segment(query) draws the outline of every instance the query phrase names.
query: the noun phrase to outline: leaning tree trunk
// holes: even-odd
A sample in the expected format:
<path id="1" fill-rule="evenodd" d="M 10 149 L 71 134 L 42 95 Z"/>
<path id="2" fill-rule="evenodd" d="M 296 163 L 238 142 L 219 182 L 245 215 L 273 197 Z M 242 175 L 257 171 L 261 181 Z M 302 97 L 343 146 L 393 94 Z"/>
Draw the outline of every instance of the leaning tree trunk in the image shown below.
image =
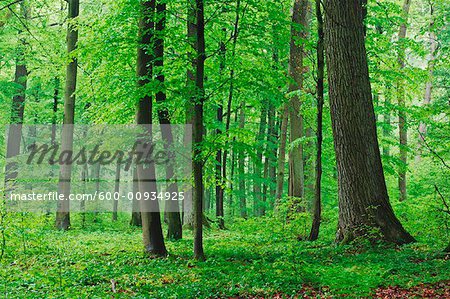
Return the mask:
<path id="1" fill-rule="evenodd" d="M 77 80 L 77 61 L 76 56 L 72 58 L 73 54 L 72 52 L 76 50 L 78 38 L 78 28 L 76 24 L 73 24 L 73 19 L 78 17 L 79 11 L 79 0 L 68 0 L 68 17 L 67 42 L 67 52 L 71 59 L 66 69 L 66 76 L 64 100 L 64 126 L 62 132 L 61 151 L 73 151 L 73 131 L 75 104 L 75 95 Z M 61 165 L 60 169 L 59 180 L 58 193 L 64 195 L 65 200 L 58 201 L 56 217 L 56 228 L 63 230 L 67 230 L 70 226 L 70 215 L 69 211 L 70 205 L 70 201 L 67 199 L 70 193 L 71 185 L 71 175 L 72 165 L 69 163 Z"/>
<path id="2" fill-rule="evenodd" d="M 303 63 L 304 49 L 303 41 L 306 37 L 307 19 L 309 4 L 309 0 L 295 0 L 293 8 L 291 31 L 289 70 L 289 74 L 293 81 L 289 85 L 289 91 L 292 93 L 289 105 L 290 131 L 290 143 L 297 142 L 298 144 L 292 146 L 289 153 L 289 182 L 288 195 L 294 197 L 303 198 L 304 194 L 304 172 L 303 147 L 299 139 L 304 136 L 303 117 L 301 114 L 301 101 L 299 93 L 303 91 L 303 77 L 304 67 Z"/>
<path id="3" fill-rule="evenodd" d="M 144 87 L 149 84 L 153 74 L 152 62 L 153 64 L 154 36 L 155 0 L 142 1 L 140 5 L 139 38 L 139 44 L 137 54 L 137 67 L 138 87 Z M 142 225 L 144 249 L 147 254 L 162 256 L 167 254 L 163 235 L 158 201 L 140 201 Z M 137 165 L 137 174 L 139 189 L 140 193 L 149 192 L 156 192 L 156 181 L 155 164 L 151 162 L 145 165 L 141 164 Z M 152 125 L 152 95 L 145 94 L 140 97 L 137 109 L 136 119 L 138 124 L 147 125 Z M 144 126 L 147 129 L 141 143 L 150 147 L 152 140 L 152 135 L 151 128 Z"/>
<path id="4" fill-rule="evenodd" d="M 317 29 L 318 33 L 317 50 L 317 150 L 316 155 L 315 178 L 315 189 L 313 207 L 313 220 L 309 238 L 310 241 L 317 240 L 319 233 L 321 218 L 321 188 L 322 166 L 322 151 L 323 129 L 323 117 L 324 95 L 324 65 L 325 61 L 324 56 L 324 42 L 323 19 L 320 0 L 315 0 L 315 4 L 316 16 L 318 25 Z"/>
<path id="5" fill-rule="evenodd" d="M 245 172 L 245 151 L 242 146 L 238 151 L 238 168 L 239 176 L 238 174 L 239 182 L 239 203 L 240 217 L 247 218 L 247 210 L 246 195 Z M 244 129 L 245 123 L 245 106 L 243 101 L 240 106 L 239 125 L 239 129 Z"/>
<path id="6" fill-rule="evenodd" d="M 399 200 L 402 201 L 406 200 L 407 196 L 406 178 L 407 166 L 407 145 L 408 141 L 406 117 L 405 88 L 405 81 L 402 74 L 397 81 L 397 97 L 399 109 L 399 121 L 398 126 L 399 130 L 400 154 L 400 159 L 401 163 L 399 171 L 398 185 L 399 191 Z M 406 58 L 404 40 L 406 36 L 408 17 L 411 0 L 404 0 L 402 15 L 403 19 L 398 36 L 399 45 L 398 56 L 398 62 L 401 73 L 406 66 Z"/>
<path id="7" fill-rule="evenodd" d="M 339 222 L 336 240 L 345 243 L 359 236 L 366 236 L 373 233 L 374 229 L 379 231 L 381 239 L 398 244 L 413 242 L 414 238 L 404 229 L 394 213 L 389 201 L 380 155 L 368 68 L 367 56 L 364 41 L 363 9 L 360 0 L 337 1 L 333 0 L 326 0 L 324 5 L 326 13 L 325 24 L 325 45 L 328 73 L 330 103 L 338 176 L 339 214 Z"/>

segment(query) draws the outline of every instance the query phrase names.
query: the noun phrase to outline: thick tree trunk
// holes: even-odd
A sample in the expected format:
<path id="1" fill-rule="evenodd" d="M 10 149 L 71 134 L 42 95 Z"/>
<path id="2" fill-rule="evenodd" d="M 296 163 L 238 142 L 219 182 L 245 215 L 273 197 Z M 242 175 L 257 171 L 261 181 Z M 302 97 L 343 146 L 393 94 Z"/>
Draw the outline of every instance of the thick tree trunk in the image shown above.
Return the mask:
<path id="1" fill-rule="evenodd" d="M 204 187 L 203 182 L 203 162 L 201 158 L 204 127 L 203 120 L 203 104 L 205 99 L 204 88 L 204 74 L 206 54 L 205 51 L 205 36 L 204 27 L 205 23 L 204 16 L 204 4 L 203 0 L 196 0 L 196 23 L 197 27 L 196 46 L 196 95 L 193 99 L 194 103 L 194 116 L 193 137 L 194 141 L 193 164 L 194 186 L 193 195 L 194 229 L 194 258 L 197 260 L 205 260 L 203 248 L 203 211 L 202 207 L 203 203 L 203 191 Z"/>
<path id="2" fill-rule="evenodd" d="M 67 52 L 71 59 L 66 69 L 66 76 L 64 100 L 64 127 L 62 132 L 61 151 L 72 151 L 73 147 L 73 131 L 75 104 L 75 96 L 77 80 L 77 59 L 74 57 L 72 52 L 76 50 L 78 38 L 78 27 L 73 23 L 73 19 L 79 16 L 79 0 L 68 0 L 68 18 L 67 41 Z M 60 194 L 64 194 L 64 196 L 67 200 L 58 201 L 56 217 L 56 228 L 63 230 L 67 230 L 70 226 L 70 215 L 69 211 L 70 207 L 70 202 L 68 198 L 71 188 L 71 176 L 72 164 L 63 164 L 60 168 L 58 192 Z"/>
<path id="3" fill-rule="evenodd" d="M 284 178 L 285 170 L 286 148 L 287 137 L 288 119 L 289 114 L 287 105 L 285 104 L 282 108 L 281 112 L 282 116 L 280 128 L 280 141 L 278 158 L 277 167 L 277 182 L 276 195 L 276 199 L 281 199 L 283 192 Z"/>
<path id="4" fill-rule="evenodd" d="M 336 240 L 345 243 L 359 236 L 368 236 L 379 237 L 385 241 L 401 244 L 413 242 L 414 238 L 406 231 L 396 217 L 390 204 L 381 162 L 375 119 L 364 38 L 363 11 L 360 0 L 339 1 L 325 0 L 326 17 L 324 26 L 325 30 L 325 46 L 328 69 L 328 76 L 331 114 L 338 175 L 339 209 L 339 223 Z M 373 229 L 379 229 L 380 236 L 373 236 Z"/>
<path id="5" fill-rule="evenodd" d="M 313 207 L 313 219 L 309 238 L 310 242 L 318 239 L 321 220 L 321 188 L 322 166 L 322 151 L 323 129 L 323 117 L 324 95 L 324 66 L 325 62 L 324 51 L 324 42 L 323 19 L 320 0 L 315 0 L 315 9 L 318 26 L 317 31 L 318 31 L 317 52 L 317 146 L 316 153 L 315 176 L 315 189 Z"/>
<path id="6" fill-rule="evenodd" d="M 156 94 L 156 101 L 158 105 L 158 117 L 161 128 L 162 136 L 166 150 L 169 152 L 174 142 L 168 108 L 164 106 L 166 101 L 165 77 L 163 68 L 164 66 L 164 47 L 166 12 L 166 2 L 158 2 L 156 6 L 157 16 L 155 39 L 155 66 L 158 71 L 156 78 L 159 84 L 159 90 Z M 170 239 L 177 240 L 182 238 L 182 231 L 181 216 L 179 210 L 179 202 L 170 200 L 166 202 L 166 213 L 168 224 L 167 238 Z M 169 183 L 174 177 L 174 166 L 175 161 L 169 161 L 171 162 L 166 164 L 166 179 L 169 185 L 167 191 L 171 193 L 178 193 L 178 187 L 176 183 Z"/>
<path id="7" fill-rule="evenodd" d="M 304 51 L 304 40 L 307 35 L 307 16 L 309 8 L 309 0 L 295 0 L 293 8 L 291 31 L 289 70 L 289 74 L 292 80 L 289 86 L 289 91 L 293 93 L 290 100 L 289 107 L 290 129 L 290 143 L 297 142 L 297 145 L 291 147 L 289 154 L 289 183 L 288 194 L 293 197 L 304 198 L 304 174 L 303 147 L 299 139 L 304 136 L 303 117 L 301 114 L 301 101 L 300 92 L 303 92 L 303 79 L 304 67 L 303 63 Z"/>
<path id="8" fill-rule="evenodd" d="M 399 170 L 398 189 L 399 187 L 399 200 L 402 201 L 406 200 L 407 196 L 406 178 L 407 166 L 407 155 L 408 151 L 407 147 L 408 139 L 407 131 L 405 93 L 405 81 L 402 76 L 397 79 L 397 97 L 399 109 L 399 125 L 398 123 L 399 133 L 400 158 L 401 164 Z M 406 63 L 405 45 L 402 43 L 406 36 L 407 27 L 409 11 L 411 0 L 405 0 L 402 13 L 403 21 L 400 27 L 398 38 L 400 45 L 399 44 L 398 62 L 401 73 L 405 67 Z"/>
<path id="9" fill-rule="evenodd" d="M 138 87 L 143 87 L 150 83 L 153 73 L 154 43 L 155 19 L 155 0 L 141 1 L 139 27 L 139 44 L 137 54 L 137 67 Z M 158 201 L 140 201 L 142 225 L 144 249 L 147 254 L 162 256 L 167 255 L 167 251 L 165 246 L 162 228 Z M 141 193 L 148 192 L 156 192 L 157 190 L 155 179 L 155 163 L 149 163 L 145 165 L 141 164 L 137 165 L 137 174 L 139 190 Z M 140 97 L 137 109 L 136 119 L 138 124 L 147 125 L 152 125 L 152 96 L 147 93 Z M 147 128 L 142 140 L 141 141 L 143 145 L 151 146 L 152 141 L 152 130 Z"/>

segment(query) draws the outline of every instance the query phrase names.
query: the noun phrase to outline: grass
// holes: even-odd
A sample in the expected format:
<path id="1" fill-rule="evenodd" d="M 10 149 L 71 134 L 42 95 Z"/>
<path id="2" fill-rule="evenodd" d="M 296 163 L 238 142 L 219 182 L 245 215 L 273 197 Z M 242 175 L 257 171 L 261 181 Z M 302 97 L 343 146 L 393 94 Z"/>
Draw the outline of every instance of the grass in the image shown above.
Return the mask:
<path id="1" fill-rule="evenodd" d="M 395 285 L 409 287 L 422 283 L 431 283 L 450 279 L 450 263 L 442 253 L 442 245 L 423 241 L 399 248 L 382 246 L 370 247 L 361 244 L 353 246 L 334 246 L 332 239 L 335 222 L 333 217 L 325 217 L 321 241 L 315 242 L 298 241 L 297 236 L 306 226 L 302 224 L 285 223 L 273 217 L 243 220 L 228 224 L 227 230 L 209 229 L 205 231 L 205 251 L 208 259 L 205 263 L 192 260 L 192 234 L 187 231 L 183 240 L 166 243 L 170 254 L 166 259 L 150 259 L 143 255 L 140 229 L 128 227 L 129 216 L 121 214 L 117 223 L 111 223 L 109 214 L 102 214 L 98 223 L 91 223 L 88 217 L 89 228 L 75 227 L 65 234 L 51 229 L 51 220 L 44 221 L 36 216 L 29 215 L 7 231 L 7 246 L 1 269 L 0 297 L 7 298 L 221 298 L 254 296 L 258 295 L 264 298 L 283 293 L 286 299 L 302 290 L 320 291 L 325 295 L 336 296 L 346 293 L 351 299 L 369 296 L 377 287 Z"/>

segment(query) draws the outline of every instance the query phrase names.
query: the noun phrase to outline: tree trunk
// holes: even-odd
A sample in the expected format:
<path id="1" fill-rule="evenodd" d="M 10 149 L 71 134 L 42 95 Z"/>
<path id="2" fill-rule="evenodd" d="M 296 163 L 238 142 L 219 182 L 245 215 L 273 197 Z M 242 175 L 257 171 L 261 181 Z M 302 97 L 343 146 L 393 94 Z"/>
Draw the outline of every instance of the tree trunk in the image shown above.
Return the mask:
<path id="1" fill-rule="evenodd" d="M 430 2 L 430 14 L 431 20 L 429 26 L 429 38 L 430 52 L 428 62 L 428 80 L 426 84 L 425 93 L 424 95 L 423 106 L 427 106 L 431 103 L 433 83 L 433 79 L 434 65 L 436 57 L 435 57 L 437 46 L 437 37 L 434 31 L 434 7 L 432 2 Z M 419 151 L 416 157 L 416 161 L 420 161 L 421 154 L 425 136 L 427 132 L 427 126 L 425 122 L 421 122 L 419 128 Z"/>
<path id="2" fill-rule="evenodd" d="M 239 183 L 239 201 L 240 217 L 247 218 L 246 196 L 245 181 L 245 152 L 243 148 L 239 149 L 238 158 Z M 240 106 L 239 127 L 240 131 L 244 128 L 245 124 L 245 106 L 243 101 Z"/>
<path id="3" fill-rule="evenodd" d="M 226 134 L 226 140 L 228 140 L 231 121 L 231 111 L 234 92 L 234 66 L 232 66 L 230 72 L 230 83 L 228 96 L 226 124 L 225 128 Z M 235 16 L 234 29 L 232 33 L 232 41 L 231 60 L 234 61 L 236 50 L 237 40 L 239 33 L 240 9 L 241 0 L 237 0 L 236 5 L 236 12 Z M 224 214 L 223 206 L 224 196 L 224 190 L 225 182 L 227 175 L 227 162 L 228 150 L 226 147 L 223 151 L 222 166 L 222 179 L 223 183 L 221 193 L 222 218 Z M 222 43 L 221 51 L 223 56 L 224 68 L 225 66 L 225 60 L 226 48 L 224 43 Z M 219 222 L 219 227 L 224 228 L 224 224 Z M 230 192 L 230 202 L 232 199 L 232 192 Z"/>
<path id="4" fill-rule="evenodd" d="M 142 1 L 140 5 L 139 36 L 139 44 L 137 54 L 137 67 L 138 87 L 144 87 L 149 84 L 153 74 L 153 61 L 155 21 L 155 0 Z M 147 254 L 162 256 L 167 255 L 162 229 L 158 201 L 140 201 L 144 249 Z M 145 165 L 141 164 L 137 165 L 137 174 L 139 189 L 140 193 L 149 192 L 156 192 L 157 190 L 155 179 L 155 163 L 148 163 Z M 147 125 L 152 124 L 152 96 L 147 93 L 140 97 L 137 109 L 136 118 L 138 124 Z M 143 145 L 151 146 L 152 140 L 152 132 L 148 127 L 144 126 L 146 129 L 145 135 L 141 141 Z"/>
<path id="5" fill-rule="evenodd" d="M 193 50 L 197 49 L 197 36 L 196 15 L 195 4 L 194 0 L 186 0 L 187 8 L 187 36 L 189 51 L 188 49 L 187 56 L 190 64 L 187 68 L 186 79 L 186 88 L 185 119 L 186 126 L 185 137 L 185 145 L 192 142 L 192 130 L 194 122 L 194 103 L 192 100 L 195 96 L 195 78 L 194 71 L 196 68 L 196 63 L 195 54 Z M 183 202 L 183 213 L 182 215 L 183 225 L 192 229 L 194 220 L 193 209 L 192 204 L 193 202 L 191 189 L 186 192 L 187 198 Z M 190 170 L 186 170 L 190 172 L 185 174 L 187 177 L 191 176 Z"/>
<path id="6" fill-rule="evenodd" d="M 304 67 L 303 63 L 304 49 L 303 44 L 307 34 L 306 30 L 307 26 L 307 17 L 309 6 L 309 0 L 295 0 L 293 8 L 291 32 L 289 68 L 289 74 L 292 79 L 288 91 L 292 93 L 289 105 L 290 130 L 290 143 L 297 142 L 297 145 L 292 145 L 289 154 L 289 185 L 288 192 L 289 196 L 300 198 L 304 198 L 304 176 L 303 147 L 299 139 L 304 136 L 303 117 L 301 114 L 301 98 L 299 93 L 303 91 L 303 79 Z"/>
<path id="7" fill-rule="evenodd" d="M 399 122 L 398 126 L 399 128 L 400 158 L 401 164 L 399 170 L 399 177 L 398 181 L 399 193 L 399 200 L 402 201 L 406 200 L 407 196 L 406 182 L 407 162 L 407 144 L 408 140 L 407 131 L 406 112 L 405 93 L 405 81 L 402 74 L 397 80 L 397 97 L 399 109 Z M 404 0 L 402 16 L 403 21 L 400 27 L 398 38 L 399 43 L 398 62 L 401 74 L 406 64 L 405 49 L 405 45 L 402 43 L 406 36 L 407 27 L 409 11 L 411 0 Z"/>
<path id="8" fill-rule="evenodd" d="M 255 216 L 259 216 L 261 201 L 262 197 L 261 188 L 262 182 L 261 177 L 262 177 L 261 173 L 263 165 L 263 161 L 264 141 L 266 133 L 267 121 L 267 100 L 263 100 L 262 104 L 260 118 L 259 131 L 256 137 L 255 143 L 256 149 L 256 159 L 254 162 L 253 185 L 253 194 L 254 198 L 253 207 L 253 213 Z"/>
<path id="9" fill-rule="evenodd" d="M 286 148 L 287 137 L 288 117 L 289 114 L 287 104 L 284 104 L 282 108 L 282 116 L 280 128 L 280 141 L 278 158 L 277 167 L 277 182 L 276 195 L 276 199 L 281 199 L 283 194 L 284 176 L 285 170 Z"/>
<path id="10" fill-rule="evenodd" d="M 116 168 L 115 187 L 115 191 L 114 189 L 115 195 L 116 196 L 113 196 L 114 201 L 113 204 L 113 208 L 112 221 L 117 221 L 118 217 L 118 200 L 115 199 L 117 195 L 115 194 L 119 194 L 120 190 L 120 176 L 121 170 L 120 163 L 117 163 Z"/>
<path id="11" fill-rule="evenodd" d="M 133 174 L 132 172 L 133 178 L 132 189 L 133 193 L 132 208 L 132 216 L 130 221 L 130 225 L 133 226 L 142 226 L 142 222 L 140 209 L 139 206 L 139 202 L 136 198 L 136 195 L 139 191 L 137 172 L 136 168 L 133 168 Z"/>
<path id="12" fill-rule="evenodd" d="M 194 258 L 197 260 L 205 260 L 203 248 L 203 208 L 202 210 L 204 192 L 203 191 L 204 187 L 203 182 L 203 162 L 201 157 L 204 127 L 203 120 L 203 104 L 205 99 L 204 88 L 204 71 L 206 55 L 205 51 L 204 12 L 204 4 L 203 0 L 196 0 L 196 37 L 196 75 L 195 79 L 196 87 L 196 96 L 192 99 L 194 103 L 194 119 L 193 134 L 194 144 L 193 159 L 194 157 L 193 166 L 194 183 L 193 198 L 194 228 Z"/>
<path id="13" fill-rule="evenodd" d="M 324 42 L 323 19 L 320 0 L 315 0 L 315 8 L 317 21 L 318 25 L 317 29 L 318 33 L 317 50 L 317 145 L 316 154 L 314 198 L 313 207 L 313 218 L 312 225 L 309 237 L 310 242 L 318 239 L 321 220 L 321 188 L 322 166 L 322 151 L 323 129 L 323 117 L 324 95 L 324 66 L 325 62 L 324 51 Z"/>
<path id="14" fill-rule="evenodd" d="M 24 115 L 25 101 L 25 94 L 27 87 L 27 75 L 28 73 L 24 53 L 26 44 L 26 40 L 23 38 L 18 38 L 20 39 L 18 44 L 14 78 L 14 82 L 19 88 L 16 94 L 12 99 L 10 119 L 10 125 L 8 129 L 8 136 L 6 158 L 7 160 L 19 155 L 22 131 L 22 127 Z M 12 191 L 14 181 L 17 177 L 17 164 L 13 162 L 7 161 L 5 172 L 5 189 L 7 193 Z M 20 8 L 25 21 L 28 17 L 28 12 L 23 0 L 20 3 Z M 23 32 L 19 31 L 18 36 Z"/>
<path id="15" fill-rule="evenodd" d="M 73 19 L 78 17 L 79 13 L 79 0 L 68 0 L 68 18 L 67 41 L 67 51 L 68 55 L 71 59 L 66 69 L 66 76 L 64 100 L 64 127 L 62 132 L 61 151 L 72 151 L 73 147 L 73 131 L 75 104 L 75 96 L 77 80 L 77 59 L 74 57 L 72 52 L 76 50 L 78 38 L 78 28 L 76 24 L 73 24 Z M 64 195 L 65 200 L 61 200 L 57 202 L 56 224 L 57 229 L 66 230 L 70 227 L 70 215 L 69 211 L 70 207 L 70 202 L 68 199 L 71 187 L 71 175 L 72 165 L 68 163 L 60 166 L 58 193 Z"/>
<path id="16" fill-rule="evenodd" d="M 339 1 L 325 0 L 326 17 L 324 26 L 325 30 L 325 46 L 328 71 L 329 93 L 338 176 L 339 208 L 339 222 L 336 240 L 345 243 L 359 236 L 374 237 L 398 244 L 413 242 L 414 238 L 404 229 L 394 213 L 389 201 L 380 155 L 368 68 L 367 56 L 364 41 L 363 9 L 360 0 Z M 380 232 L 379 236 L 373 235 L 374 228 Z"/>
<path id="17" fill-rule="evenodd" d="M 156 101 L 158 105 L 158 117 L 165 148 L 169 152 L 174 142 L 168 108 L 164 106 L 167 98 L 166 95 L 164 69 L 164 43 L 165 33 L 166 11 L 166 2 L 158 2 L 156 6 L 157 16 L 155 39 L 155 66 L 158 71 L 156 78 L 159 84 L 159 89 L 156 95 Z M 165 215 L 167 215 L 168 227 L 167 238 L 170 239 L 177 240 L 182 238 L 182 231 L 181 216 L 179 210 L 179 202 L 170 200 L 166 202 L 167 211 Z M 175 161 L 169 161 L 171 162 L 166 164 L 166 180 L 169 185 L 167 191 L 172 194 L 174 193 L 178 194 L 178 187 L 176 183 L 169 183 L 174 177 L 174 166 Z"/>

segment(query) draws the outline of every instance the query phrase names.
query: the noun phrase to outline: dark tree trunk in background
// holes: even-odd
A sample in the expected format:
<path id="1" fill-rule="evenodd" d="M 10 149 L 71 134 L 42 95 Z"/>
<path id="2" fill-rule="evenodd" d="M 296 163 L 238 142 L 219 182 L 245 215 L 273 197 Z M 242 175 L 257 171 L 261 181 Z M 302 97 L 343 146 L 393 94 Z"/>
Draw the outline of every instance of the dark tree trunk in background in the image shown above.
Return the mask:
<path id="1" fill-rule="evenodd" d="M 224 212 L 224 206 L 223 202 L 224 194 L 224 179 L 222 176 L 222 168 L 223 164 L 222 157 L 222 151 L 223 150 L 219 149 L 216 154 L 216 167 L 215 171 L 216 187 L 216 216 L 218 220 L 219 228 L 222 229 L 224 228 L 224 218 L 223 220 Z M 223 105 L 219 104 L 217 111 L 217 120 L 219 128 L 215 131 L 218 136 L 222 134 L 222 130 L 221 127 L 223 123 Z"/>
<path id="2" fill-rule="evenodd" d="M 76 57 L 72 57 L 66 69 L 66 77 L 64 99 L 64 127 L 62 132 L 61 151 L 72 151 L 73 147 L 73 131 L 75 104 L 75 96 L 77 80 L 77 61 Z M 67 200 L 58 201 L 56 217 L 56 228 L 63 230 L 67 230 L 70 226 L 70 212 L 69 214 L 70 204 L 68 198 L 71 188 L 71 178 L 72 164 L 63 164 L 60 168 L 58 192 L 60 194 L 64 194 L 64 196 Z M 73 19 L 79 16 L 79 0 L 68 0 L 68 18 L 67 41 L 67 52 L 69 56 L 73 55 L 72 51 L 76 51 L 78 39 L 78 31 L 77 26 L 73 24 Z"/>
<path id="3" fill-rule="evenodd" d="M 142 222 L 140 209 L 139 206 L 139 202 L 136 198 L 136 194 L 139 192 L 139 188 L 136 168 L 133 168 L 133 174 L 132 172 L 133 177 L 132 188 L 133 195 L 132 206 L 132 216 L 130 221 L 130 225 L 135 226 L 142 226 Z"/>
<path id="4" fill-rule="evenodd" d="M 154 48 L 154 35 L 155 25 L 154 21 L 155 15 L 155 0 L 142 1 L 140 5 L 139 36 L 139 44 L 137 54 L 137 67 L 138 87 L 143 87 L 150 83 L 153 73 L 153 63 L 154 53 L 152 52 Z M 158 201 L 140 201 L 142 225 L 144 249 L 147 254 L 162 256 L 167 255 L 162 229 Z M 137 166 L 137 175 L 140 192 L 156 192 L 157 190 L 155 179 L 155 163 L 148 163 L 145 165 L 141 164 Z M 137 109 L 136 119 L 138 124 L 148 125 L 152 124 L 152 96 L 146 92 L 140 97 Z M 152 142 L 152 133 L 150 128 L 145 133 L 141 142 L 149 146 Z"/>
<path id="5" fill-rule="evenodd" d="M 304 51 L 304 40 L 307 35 L 307 17 L 309 6 L 309 0 L 295 0 L 293 8 L 291 30 L 290 52 L 289 65 L 289 75 L 291 78 L 291 82 L 289 85 L 289 91 L 293 93 L 290 100 L 289 107 L 290 129 L 290 142 L 298 141 L 297 145 L 291 147 L 289 154 L 289 183 L 288 194 L 293 197 L 304 198 L 304 176 L 303 145 L 297 140 L 304 136 L 303 117 L 301 114 L 301 98 L 299 93 L 303 92 L 303 79 L 304 67 L 303 63 Z"/>
<path id="6" fill-rule="evenodd" d="M 247 218 L 246 194 L 245 179 L 245 150 L 241 147 L 238 154 L 238 161 L 239 183 L 239 203 L 240 217 Z M 245 125 L 245 106 L 243 101 L 240 106 L 239 129 L 243 129 Z"/>
<path id="7" fill-rule="evenodd" d="M 256 216 L 260 216 L 260 208 L 262 196 L 261 190 L 262 180 L 262 175 L 263 159 L 264 143 L 266 134 L 267 124 L 267 100 L 262 101 L 259 129 L 255 142 L 256 144 L 256 159 L 254 162 L 253 185 L 253 194 L 254 198 L 253 207 L 253 214 Z"/>
<path id="8" fill-rule="evenodd" d="M 164 69 L 164 46 L 166 14 L 166 3 L 158 2 L 156 6 L 157 16 L 155 39 L 155 60 L 154 64 L 157 70 L 156 78 L 159 84 L 159 89 L 156 95 L 156 101 L 158 105 L 158 118 L 161 125 L 161 131 L 166 151 L 170 151 L 174 142 L 169 113 L 168 108 L 162 105 L 166 105 L 166 95 Z M 166 201 L 166 213 L 168 224 L 167 238 L 170 239 L 177 240 L 182 238 L 182 229 L 181 216 L 179 210 L 179 201 L 168 200 L 170 201 Z M 174 193 L 178 194 L 178 187 L 176 182 L 169 183 L 175 178 L 174 167 L 175 161 L 169 161 L 171 162 L 166 164 L 166 179 L 169 185 L 167 191 L 172 194 Z"/>
<path id="9" fill-rule="evenodd" d="M 315 0 L 315 11 L 318 25 L 317 26 L 318 37 L 317 46 L 317 142 L 315 172 L 315 183 L 313 209 L 313 218 L 312 225 L 309 237 L 310 242 L 318 239 L 321 220 L 321 188 L 322 166 L 322 152 L 323 130 L 323 117 L 324 95 L 324 66 L 325 62 L 324 51 L 324 42 L 323 19 L 320 0 Z"/>
<path id="10" fill-rule="evenodd" d="M 119 194 L 120 190 L 120 178 L 121 170 L 120 163 L 117 163 L 116 168 L 115 187 L 115 191 L 114 189 L 115 194 Z M 114 200 L 113 205 L 113 210 L 112 219 L 113 221 L 117 221 L 118 217 L 118 200 L 115 200 L 115 198 L 113 195 Z"/>
<path id="11" fill-rule="evenodd" d="M 227 106 L 227 113 L 225 129 L 226 133 L 226 140 L 228 140 L 230 126 L 231 124 L 231 115 L 232 105 L 234 93 L 234 66 L 231 66 L 230 73 L 229 77 L 230 81 L 228 97 Z M 237 40 L 239 33 L 240 10 L 240 6 L 241 0 L 236 0 L 236 12 L 235 16 L 234 29 L 232 33 L 232 39 L 231 60 L 234 61 L 236 50 Z M 227 147 L 223 150 L 222 165 L 222 176 L 223 184 L 221 192 L 222 217 L 224 214 L 223 206 L 224 196 L 224 190 L 225 182 L 227 175 L 227 163 L 228 151 Z M 223 57 L 223 67 L 225 67 L 226 45 L 222 42 L 221 48 L 221 52 Z M 232 188 L 230 188 L 230 202 L 232 199 Z M 224 224 L 219 221 L 219 227 L 224 228 Z M 229 208 L 232 208 L 231 204 Z M 232 181 L 232 177 L 230 181 Z M 230 175 L 233 176 L 233 174 Z"/>
<path id="12" fill-rule="evenodd" d="M 381 162 L 375 119 L 364 38 L 363 11 L 360 0 L 339 1 L 325 0 L 326 17 L 324 26 L 325 30 L 325 46 L 328 70 L 329 93 L 338 176 L 339 206 L 339 223 L 336 240 L 345 243 L 359 236 L 370 234 L 373 229 L 379 229 L 380 236 L 383 240 L 399 244 L 413 242 L 414 238 L 406 231 L 396 217 L 390 204 Z"/>
<path id="13" fill-rule="evenodd" d="M 389 138 L 391 134 L 391 116 L 389 110 L 390 112 L 391 106 L 391 98 L 392 94 L 391 92 L 392 88 L 391 87 L 387 87 L 385 92 L 384 101 L 384 106 L 385 112 L 383 116 L 383 120 L 384 124 L 383 129 L 383 134 L 384 138 Z M 390 155 L 390 146 L 388 142 L 383 143 L 383 155 L 387 157 Z"/>
<path id="14" fill-rule="evenodd" d="M 398 128 L 399 126 L 400 157 L 401 163 L 399 171 L 398 187 L 399 189 L 399 200 L 402 201 L 406 200 L 407 196 L 406 178 L 407 166 L 407 155 L 408 151 L 407 146 L 408 139 L 407 132 L 406 111 L 405 86 L 405 81 L 402 74 L 401 77 L 397 79 L 397 97 L 399 109 L 399 121 Z M 404 0 L 402 15 L 403 20 L 398 35 L 399 44 L 398 57 L 398 64 L 401 72 L 405 68 L 406 62 L 405 46 L 403 43 L 406 36 L 407 27 L 409 11 L 411 0 Z"/>
<path id="15" fill-rule="evenodd" d="M 284 178 L 285 170 L 286 149 L 287 135 L 288 122 L 289 122 L 288 116 L 289 114 L 287 104 L 284 104 L 282 108 L 281 114 L 280 139 L 279 152 L 278 156 L 277 169 L 277 182 L 276 195 L 276 199 L 281 199 L 283 195 Z"/>
<path id="16" fill-rule="evenodd" d="M 196 95 L 193 99 L 194 101 L 194 119 L 193 134 L 194 144 L 193 159 L 194 157 L 193 166 L 194 183 L 193 198 L 194 226 L 194 258 L 197 260 L 205 260 L 203 248 L 203 211 L 202 207 L 203 201 L 203 159 L 201 158 L 204 127 L 203 120 L 203 104 L 205 99 L 204 90 L 204 74 L 206 54 L 205 52 L 204 11 L 204 4 L 203 0 L 196 0 L 196 22 L 197 26 L 196 47 Z"/>
<path id="17" fill-rule="evenodd" d="M 6 159 L 10 159 L 20 154 L 20 147 L 25 104 L 25 94 L 27 87 L 27 67 L 25 61 L 25 54 L 24 54 L 27 43 L 25 39 L 20 37 L 22 31 L 18 32 L 19 37 L 14 78 L 14 83 L 19 87 L 15 95 L 12 100 L 10 119 L 10 125 L 8 129 L 8 139 L 7 144 Z M 6 192 L 12 191 L 14 181 L 18 176 L 16 163 L 7 161 L 5 172 L 5 188 Z M 20 3 L 21 14 L 26 21 L 28 17 L 28 11 L 23 0 Z"/>

